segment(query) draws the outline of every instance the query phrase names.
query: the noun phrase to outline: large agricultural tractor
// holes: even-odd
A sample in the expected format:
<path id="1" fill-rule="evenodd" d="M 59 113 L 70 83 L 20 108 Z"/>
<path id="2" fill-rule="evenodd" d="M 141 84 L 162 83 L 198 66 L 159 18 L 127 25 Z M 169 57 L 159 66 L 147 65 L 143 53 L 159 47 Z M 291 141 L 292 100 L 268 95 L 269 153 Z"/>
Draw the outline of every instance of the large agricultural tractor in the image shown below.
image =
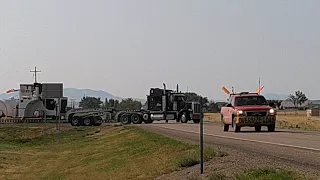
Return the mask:
<path id="1" fill-rule="evenodd" d="M 82 109 L 77 110 L 73 109 L 67 112 L 66 117 L 67 121 L 72 124 L 70 125 L 76 126 L 83 125 L 81 126 L 101 125 L 102 119 L 113 119 L 117 122 L 120 122 L 122 124 L 140 124 L 143 122 L 147 124 L 149 123 L 153 123 L 154 120 L 160 121 L 161 120 L 176 120 L 177 122 L 186 123 L 191 120 L 195 123 L 199 123 L 200 119 L 201 111 L 199 102 L 189 102 L 185 100 L 185 95 L 178 91 L 178 84 L 176 91 L 171 90 L 167 90 L 165 84 L 163 84 L 164 88 L 163 89 L 157 88 L 150 88 L 149 96 L 147 94 L 147 100 L 146 105 L 139 110 L 115 111 L 117 110 Z"/>

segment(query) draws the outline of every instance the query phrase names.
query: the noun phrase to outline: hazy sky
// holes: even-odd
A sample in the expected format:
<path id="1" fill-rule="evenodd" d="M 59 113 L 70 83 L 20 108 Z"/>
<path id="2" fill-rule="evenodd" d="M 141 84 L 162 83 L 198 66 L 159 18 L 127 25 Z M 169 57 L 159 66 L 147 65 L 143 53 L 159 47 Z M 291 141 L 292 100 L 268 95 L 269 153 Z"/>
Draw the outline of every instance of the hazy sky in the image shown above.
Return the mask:
<path id="1" fill-rule="evenodd" d="M 42 71 L 38 76 L 38 80 L 44 82 L 63 82 L 65 87 L 86 88 L 105 90 L 117 96 L 145 98 L 150 87 L 162 87 L 162 83 L 166 82 L 168 88 L 175 88 L 178 82 L 181 90 L 185 91 L 189 86 L 189 90 L 214 99 L 224 99 L 225 95 L 220 89 L 224 85 L 231 89 L 232 84 L 239 91 L 255 91 L 258 85 L 258 76 L 261 75 L 261 82 L 265 87 L 264 93 L 270 92 L 285 94 L 293 93 L 294 90 L 303 90 L 309 98 L 320 98 L 320 83 L 318 83 L 320 63 L 320 45 L 319 0 L 298 1 L 290 0 L 285 1 L 225 0 L 115 0 L 86 1 L 74 0 L 32 0 L 28 1 L 8 0 L 0 0 L 0 74 L 2 81 L 0 85 L 0 92 L 13 88 L 19 88 L 19 83 L 28 83 L 33 81 L 31 70 L 36 66 Z"/>

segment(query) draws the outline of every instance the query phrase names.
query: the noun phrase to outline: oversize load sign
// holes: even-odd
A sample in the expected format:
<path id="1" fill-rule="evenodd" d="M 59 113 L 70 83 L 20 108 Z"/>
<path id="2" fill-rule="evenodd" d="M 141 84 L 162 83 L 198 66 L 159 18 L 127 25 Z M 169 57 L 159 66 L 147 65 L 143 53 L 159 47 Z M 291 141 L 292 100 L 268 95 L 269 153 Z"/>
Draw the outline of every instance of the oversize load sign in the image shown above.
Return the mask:
<path id="1" fill-rule="evenodd" d="M 258 124 L 263 123 L 261 124 L 274 123 L 275 119 L 274 117 L 270 117 L 266 116 L 268 117 L 245 117 L 239 118 L 240 123 L 251 124 L 256 124 L 256 123 Z"/>

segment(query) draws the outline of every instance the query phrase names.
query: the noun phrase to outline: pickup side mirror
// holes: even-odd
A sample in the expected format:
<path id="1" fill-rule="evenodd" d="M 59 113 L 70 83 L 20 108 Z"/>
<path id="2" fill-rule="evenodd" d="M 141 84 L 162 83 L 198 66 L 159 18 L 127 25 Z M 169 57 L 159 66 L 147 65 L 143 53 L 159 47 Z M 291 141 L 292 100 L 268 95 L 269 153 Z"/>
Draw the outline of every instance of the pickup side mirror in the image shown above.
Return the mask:
<path id="1" fill-rule="evenodd" d="M 227 107 L 231 107 L 233 106 L 229 103 L 225 106 Z"/>

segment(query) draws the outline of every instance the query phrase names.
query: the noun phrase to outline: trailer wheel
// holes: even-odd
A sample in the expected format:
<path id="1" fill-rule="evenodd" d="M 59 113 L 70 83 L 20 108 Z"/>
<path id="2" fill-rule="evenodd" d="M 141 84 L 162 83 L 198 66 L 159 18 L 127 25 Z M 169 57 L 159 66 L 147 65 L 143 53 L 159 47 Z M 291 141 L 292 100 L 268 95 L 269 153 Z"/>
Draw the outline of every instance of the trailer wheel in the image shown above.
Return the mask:
<path id="1" fill-rule="evenodd" d="M 102 123 L 102 118 L 99 116 L 94 118 L 94 122 L 93 125 L 96 126 L 100 126 Z"/>
<path id="2" fill-rule="evenodd" d="M 134 124 L 141 124 L 142 123 L 142 119 L 140 115 L 138 114 L 132 114 L 131 116 L 131 120 L 133 123 Z"/>
<path id="3" fill-rule="evenodd" d="M 82 122 L 84 126 L 91 126 L 92 125 L 91 118 L 84 118 Z"/>
<path id="4" fill-rule="evenodd" d="M 188 118 L 187 113 L 183 112 L 182 116 L 181 117 L 181 122 L 183 123 L 187 123 L 189 119 Z"/>
<path id="5" fill-rule="evenodd" d="M 72 117 L 71 121 L 71 125 L 74 126 L 80 126 L 80 118 L 78 117 Z"/>
<path id="6" fill-rule="evenodd" d="M 121 124 L 126 125 L 126 124 L 130 124 L 131 123 L 130 116 L 127 114 L 122 115 L 120 116 L 120 120 Z"/>

